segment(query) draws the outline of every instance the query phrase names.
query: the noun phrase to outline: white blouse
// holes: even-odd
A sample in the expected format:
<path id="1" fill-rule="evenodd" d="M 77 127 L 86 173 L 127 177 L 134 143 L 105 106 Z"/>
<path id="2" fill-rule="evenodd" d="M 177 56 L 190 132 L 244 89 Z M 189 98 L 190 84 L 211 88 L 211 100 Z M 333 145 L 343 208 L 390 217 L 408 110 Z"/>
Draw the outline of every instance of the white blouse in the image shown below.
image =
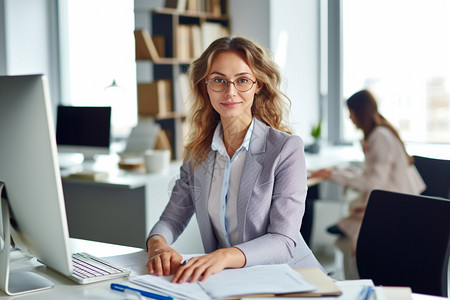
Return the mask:
<path id="1" fill-rule="evenodd" d="M 253 131 L 254 122 L 252 121 L 242 144 L 231 159 L 225 148 L 223 140 L 223 129 L 220 122 L 216 128 L 211 145 L 212 150 L 216 151 L 216 155 L 208 203 L 208 210 L 210 217 L 220 248 L 230 247 L 237 244 L 238 239 L 237 226 L 237 201 L 242 172 L 247 152 L 249 148 L 251 136 Z"/>

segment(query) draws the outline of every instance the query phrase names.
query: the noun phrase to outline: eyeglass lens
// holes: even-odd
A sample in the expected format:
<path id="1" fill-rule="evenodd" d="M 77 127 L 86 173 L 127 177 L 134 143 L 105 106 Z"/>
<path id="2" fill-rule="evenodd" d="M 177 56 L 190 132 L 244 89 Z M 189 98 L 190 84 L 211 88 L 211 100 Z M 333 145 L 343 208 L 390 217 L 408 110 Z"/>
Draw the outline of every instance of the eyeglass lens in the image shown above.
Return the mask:
<path id="1" fill-rule="evenodd" d="M 255 82 L 250 79 L 246 78 L 242 78 L 238 79 L 233 82 L 220 78 L 214 78 L 207 81 L 208 86 L 214 91 L 218 92 L 223 91 L 227 88 L 230 83 L 234 85 L 236 89 L 242 92 L 244 92 L 250 90 L 256 82 Z"/>

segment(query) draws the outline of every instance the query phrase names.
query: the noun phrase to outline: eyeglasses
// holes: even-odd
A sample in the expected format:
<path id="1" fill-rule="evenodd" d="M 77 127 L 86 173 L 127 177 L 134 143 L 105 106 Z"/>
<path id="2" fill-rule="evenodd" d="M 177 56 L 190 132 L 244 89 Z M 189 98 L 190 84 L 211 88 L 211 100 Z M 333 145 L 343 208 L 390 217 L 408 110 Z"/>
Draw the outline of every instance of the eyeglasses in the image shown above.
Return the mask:
<path id="1" fill-rule="evenodd" d="M 210 89 L 217 92 L 221 92 L 227 89 L 229 84 L 233 84 L 236 89 L 241 92 L 245 92 L 250 90 L 256 82 L 250 79 L 246 78 L 240 78 L 236 80 L 233 83 L 232 81 L 228 81 L 222 78 L 213 78 L 207 81 L 206 82 L 206 83 Z"/>

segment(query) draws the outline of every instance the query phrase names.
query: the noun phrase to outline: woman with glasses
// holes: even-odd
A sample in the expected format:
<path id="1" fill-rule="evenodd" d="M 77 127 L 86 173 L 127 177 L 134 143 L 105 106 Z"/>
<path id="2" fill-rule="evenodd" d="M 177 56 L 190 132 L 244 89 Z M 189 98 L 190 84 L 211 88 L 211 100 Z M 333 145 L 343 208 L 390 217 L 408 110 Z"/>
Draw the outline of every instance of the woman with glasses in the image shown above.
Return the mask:
<path id="1" fill-rule="evenodd" d="M 149 274 L 164 275 L 174 274 L 173 282 L 182 283 L 188 281 L 206 280 L 209 276 L 226 268 L 239 268 L 252 265 L 285 263 L 295 268 L 321 267 L 299 233 L 305 206 L 306 186 L 306 168 L 301 137 L 292 135 L 283 120 L 288 108 L 288 99 L 280 90 L 281 77 L 277 67 L 265 50 L 250 40 L 239 37 L 226 37 L 214 41 L 190 67 L 188 73 L 193 92 L 190 116 L 191 127 L 179 179 L 174 186 L 170 200 L 160 219 L 150 232 L 147 244 L 149 255 L 148 268 Z M 182 256 L 170 246 L 182 232 L 195 212 L 205 253 L 182 264 Z"/>

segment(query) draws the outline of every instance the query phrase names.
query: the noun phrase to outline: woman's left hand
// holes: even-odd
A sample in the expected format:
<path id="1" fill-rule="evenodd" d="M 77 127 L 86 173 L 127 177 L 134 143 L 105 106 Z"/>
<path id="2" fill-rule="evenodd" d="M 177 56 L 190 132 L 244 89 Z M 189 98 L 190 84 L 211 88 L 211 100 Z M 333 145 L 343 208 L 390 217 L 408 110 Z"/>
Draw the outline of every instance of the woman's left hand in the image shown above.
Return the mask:
<path id="1" fill-rule="evenodd" d="M 204 281 L 212 274 L 214 274 L 226 268 L 240 268 L 244 266 L 246 261 L 245 256 L 238 248 L 232 247 L 230 248 L 222 248 L 205 255 L 191 258 L 187 263 L 180 265 L 174 275 L 172 282 L 177 283 L 183 283 L 187 281 L 191 282 Z"/>

